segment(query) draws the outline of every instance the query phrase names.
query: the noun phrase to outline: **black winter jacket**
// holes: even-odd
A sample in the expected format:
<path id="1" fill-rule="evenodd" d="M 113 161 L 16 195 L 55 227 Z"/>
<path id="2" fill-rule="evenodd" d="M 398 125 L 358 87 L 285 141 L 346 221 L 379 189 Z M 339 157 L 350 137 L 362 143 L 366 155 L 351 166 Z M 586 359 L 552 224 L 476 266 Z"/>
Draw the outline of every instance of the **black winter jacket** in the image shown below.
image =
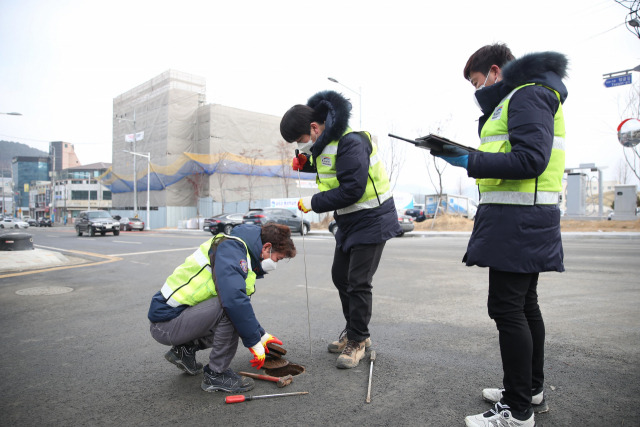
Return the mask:
<path id="1" fill-rule="evenodd" d="M 510 100 L 508 111 L 508 130 L 512 151 L 505 154 L 470 152 L 467 173 L 472 178 L 528 179 L 537 177 L 545 170 L 550 158 L 554 134 L 554 118 L 559 106 L 567 98 L 567 90 L 562 81 L 566 74 L 567 60 L 564 55 L 554 52 L 546 52 L 526 55 L 509 63 L 502 69 L 502 81 L 476 92 L 476 96 L 484 114 L 479 121 L 479 134 L 484 124 L 500 101 L 515 88 L 527 83 L 537 83 L 544 86 L 527 86 L 517 91 Z M 493 204 L 481 204 L 478 209 L 473 230 L 463 262 L 470 266 L 491 267 L 501 271 L 521 273 L 530 273 L 548 271 L 564 271 L 563 252 L 560 230 L 560 211 L 557 205 L 524 206 Z M 560 102 L 554 92 L 546 87 L 554 88 L 560 95 Z"/>
<path id="2" fill-rule="evenodd" d="M 312 197 L 312 207 L 314 212 L 321 213 L 344 208 L 357 202 L 365 192 L 368 178 L 369 157 L 373 149 L 367 137 L 357 132 L 352 132 L 340 138 L 347 128 L 350 115 L 351 105 L 342 95 L 332 91 L 323 91 L 310 98 L 307 104 L 323 116 L 326 111 L 325 129 L 311 149 L 314 164 L 326 145 L 335 140 L 339 140 L 336 158 L 336 176 L 339 182 L 339 187 L 330 190 L 317 193 Z M 340 215 L 334 212 L 334 217 L 338 226 L 335 243 L 345 252 L 355 245 L 381 243 L 401 234 L 402 230 L 398 223 L 398 218 L 393 198 L 389 198 L 378 207 Z"/>

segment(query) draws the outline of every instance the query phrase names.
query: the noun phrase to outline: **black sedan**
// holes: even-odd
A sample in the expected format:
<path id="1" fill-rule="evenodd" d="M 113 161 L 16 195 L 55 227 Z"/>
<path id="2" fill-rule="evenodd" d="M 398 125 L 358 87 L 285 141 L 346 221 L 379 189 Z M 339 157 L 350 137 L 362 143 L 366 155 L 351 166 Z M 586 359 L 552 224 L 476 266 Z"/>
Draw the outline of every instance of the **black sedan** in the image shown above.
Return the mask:
<path id="1" fill-rule="evenodd" d="M 41 217 L 38 222 L 38 226 L 43 227 L 51 227 L 52 225 L 51 219 L 49 218 Z"/>
<path id="2" fill-rule="evenodd" d="M 214 236 L 216 234 L 223 233 L 229 235 L 233 229 L 237 225 L 242 224 L 243 213 L 231 213 L 229 214 L 221 214 L 204 220 L 203 230 L 211 232 Z"/>

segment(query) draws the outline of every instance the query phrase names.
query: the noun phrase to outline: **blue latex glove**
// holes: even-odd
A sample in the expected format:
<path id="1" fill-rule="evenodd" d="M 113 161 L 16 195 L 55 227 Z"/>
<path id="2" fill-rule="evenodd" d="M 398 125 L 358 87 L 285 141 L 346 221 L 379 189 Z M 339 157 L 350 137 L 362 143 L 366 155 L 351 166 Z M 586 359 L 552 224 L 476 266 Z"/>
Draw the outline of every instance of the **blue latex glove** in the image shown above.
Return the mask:
<path id="1" fill-rule="evenodd" d="M 431 149 L 431 154 L 434 156 L 442 159 L 454 166 L 461 167 L 467 169 L 468 163 L 468 151 L 458 147 L 449 145 L 444 145 L 441 150 Z"/>

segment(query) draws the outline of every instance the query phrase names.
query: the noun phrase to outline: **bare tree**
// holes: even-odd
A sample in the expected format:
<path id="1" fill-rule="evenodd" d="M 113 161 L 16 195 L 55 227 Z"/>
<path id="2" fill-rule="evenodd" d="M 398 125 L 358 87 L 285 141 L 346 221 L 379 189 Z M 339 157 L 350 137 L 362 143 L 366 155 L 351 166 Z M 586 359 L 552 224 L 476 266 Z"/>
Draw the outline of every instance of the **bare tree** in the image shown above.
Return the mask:
<path id="1" fill-rule="evenodd" d="M 293 171 L 291 165 L 292 160 L 295 155 L 295 150 L 293 146 L 285 141 L 281 139 L 278 143 L 277 147 L 279 158 L 282 163 L 282 177 L 284 188 L 284 197 L 289 198 L 289 187 L 293 178 Z"/>
<path id="2" fill-rule="evenodd" d="M 378 152 L 382 158 L 388 176 L 392 191 L 393 191 L 397 183 L 399 177 L 400 171 L 404 165 L 406 158 L 405 154 L 406 150 L 406 144 L 403 142 L 398 142 L 388 137 L 385 144 L 378 144 Z"/>
<path id="3" fill-rule="evenodd" d="M 449 164 L 427 153 L 423 153 L 428 177 L 432 185 L 436 191 L 439 197 L 443 194 L 443 174 Z M 432 168 L 435 172 L 435 176 L 437 179 L 437 183 L 434 182 L 434 177 L 432 174 Z M 433 168 L 429 167 L 432 163 Z"/>
<path id="4" fill-rule="evenodd" d="M 225 192 L 224 183 L 228 174 L 226 173 L 226 169 L 227 159 L 230 153 L 226 152 L 221 152 L 223 153 L 218 153 L 218 158 L 217 165 L 214 171 L 214 175 L 217 182 L 220 193 L 221 202 L 222 208 L 222 213 L 225 213 Z"/>
<path id="5" fill-rule="evenodd" d="M 208 181 L 208 176 L 202 167 L 198 165 L 200 169 L 199 171 L 186 177 L 187 181 L 192 185 L 193 190 L 194 204 L 196 208 L 196 215 L 199 219 L 200 215 L 199 208 L 199 200 L 205 193 Z"/>
<path id="6" fill-rule="evenodd" d="M 258 160 L 263 157 L 263 149 L 253 149 L 251 150 L 243 149 L 240 151 L 240 155 L 246 158 L 248 162 L 249 167 L 247 177 L 247 187 L 249 195 L 249 204 L 248 206 L 250 210 L 251 208 L 253 196 L 253 190 L 257 177 L 256 172 L 258 168 Z"/>
<path id="7" fill-rule="evenodd" d="M 629 166 L 626 161 L 620 160 L 618 164 L 616 169 L 617 175 L 617 179 L 618 183 L 623 184 L 627 184 L 628 181 L 630 177 L 631 171 Z"/>

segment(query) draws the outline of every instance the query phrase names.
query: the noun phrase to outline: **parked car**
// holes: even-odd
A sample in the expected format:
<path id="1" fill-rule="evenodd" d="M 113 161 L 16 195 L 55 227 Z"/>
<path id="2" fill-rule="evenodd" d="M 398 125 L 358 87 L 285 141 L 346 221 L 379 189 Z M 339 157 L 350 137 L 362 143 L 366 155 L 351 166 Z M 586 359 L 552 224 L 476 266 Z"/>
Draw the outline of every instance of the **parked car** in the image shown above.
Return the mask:
<path id="1" fill-rule="evenodd" d="M 18 219 L 11 217 L 4 217 L 2 221 L 1 223 L 0 221 L 0 228 L 14 228 L 18 229 L 19 228 L 24 229 L 29 228 L 29 224 L 28 223 Z"/>
<path id="2" fill-rule="evenodd" d="M 32 226 L 37 227 L 39 224 L 37 220 L 33 218 L 29 217 L 23 217 L 23 221 L 27 222 L 30 225 L 28 226 Z"/>
<path id="3" fill-rule="evenodd" d="M 410 232 L 414 230 L 414 221 L 413 217 L 405 215 L 398 215 L 398 221 L 402 229 L 402 234 L 399 236 L 403 236 L 405 233 Z"/>
<path id="4" fill-rule="evenodd" d="M 413 218 L 409 216 L 405 215 L 398 215 L 398 221 L 402 228 L 402 233 L 398 237 L 402 236 L 407 232 L 413 231 L 414 227 Z M 331 233 L 335 236 L 338 230 L 338 226 L 335 220 L 332 220 L 329 224 L 328 228 Z"/>
<path id="5" fill-rule="evenodd" d="M 38 222 L 37 225 L 37 226 L 44 227 L 51 227 L 52 225 L 51 219 L 49 218 L 41 217 Z"/>
<path id="6" fill-rule="evenodd" d="M 141 219 L 137 218 L 121 217 L 119 220 L 120 230 L 126 231 L 130 231 L 135 230 L 143 231 L 145 227 L 145 223 Z"/>
<path id="7" fill-rule="evenodd" d="M 230 213 L 228 214 L 221 214 L 204 220 L 203 230 L 208 231 L 213 235 L 217 234 L 222 233 L 229 235 L 232 231 L 235 226 L 243 223 L 243 213 Z"/>
<path id="8" fill-rule="evenodd" d="M 297 232 L 304 236 L 310 231 L 310 222 L 305 219 L 300 218 L 297 213 L 291 210 L 280 208 L 258 208 L 256 209 L 251 209 L 246 213 L 244 214 L 242 222 L 245 224 L 253 224 L 261 226 L 268 223 L 277 223 L 289 226 L 292 232 Z"/>
<path id="9" fill-rule="evenodd" d="M 104 235 L 108 232 L 112 232 L 114 236 L 119 235 L 120 229 L 120 225 L 108 212 L 100 210 L 93 211 L 82 211 L 76 219 L 75 228 L 78 236 L 82 236 L 85 231 L 94 237 L 97 231 L 102 235 Z"/>
<path id="10" fill-rule="evenodd" d="M 415 222 L 421 222 L 426 221 L 427 217 L 424 210 L 422 209 L 407 209 L 404 214 L 413 218 Z"/>

